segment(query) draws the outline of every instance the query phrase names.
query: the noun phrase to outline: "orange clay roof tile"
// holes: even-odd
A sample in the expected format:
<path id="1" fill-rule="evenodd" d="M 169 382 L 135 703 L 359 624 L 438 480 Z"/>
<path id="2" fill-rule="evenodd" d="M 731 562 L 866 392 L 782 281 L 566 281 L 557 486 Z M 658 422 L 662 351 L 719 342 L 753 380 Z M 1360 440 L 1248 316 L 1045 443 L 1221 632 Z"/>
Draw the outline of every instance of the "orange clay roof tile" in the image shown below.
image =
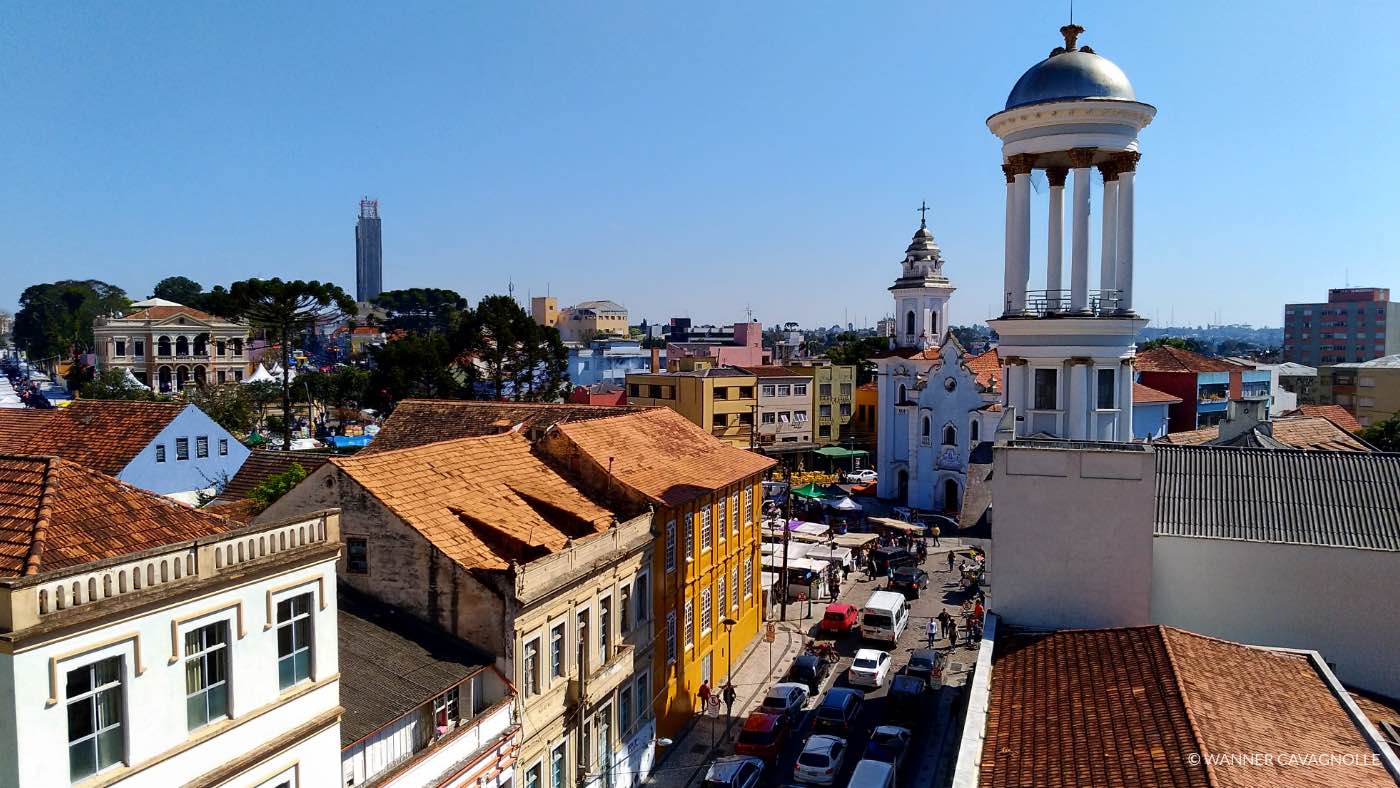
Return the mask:
<path id="1" fill-rule="evenodd" d="M 1340 405 L 1303 405 L 1283 415 L 1289 416 L 1297 415 L 1321 417 L 1327 419 L 1345 431 L 1353 433 L 1360 430 L 1362 426 L 1353 414 Z"/>
<path id="2" fill-rule="evenodd" d="M 172 403 L 77 400 L 68 407 L 52 412 L 41 427 L 35 429 L 23 440 L 12 441 L 0 439 L 4 451 L 34 455 L 55 455 L 109 475 L 117 476 L 187 405 Z"/>

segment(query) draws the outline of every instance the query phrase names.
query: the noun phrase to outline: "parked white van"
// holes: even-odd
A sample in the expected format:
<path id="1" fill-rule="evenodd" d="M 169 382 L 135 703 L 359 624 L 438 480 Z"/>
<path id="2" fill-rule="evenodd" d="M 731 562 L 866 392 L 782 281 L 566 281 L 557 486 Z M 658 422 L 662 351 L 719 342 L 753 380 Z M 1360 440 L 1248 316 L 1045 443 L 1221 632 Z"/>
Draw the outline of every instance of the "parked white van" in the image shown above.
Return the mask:
<path id="1" fill-rule="evenodd" d="M 908 625 L 909 615 L 909 605 L 903 594 L 889 591 L 874 591 L 862 609 L 860 625 L 862 638 L 894 644 Z"/>
<path id="2" fill-rule="evenodd" d="M 874 759 L 862 759 L 858 763 L 847 784 L 848 788 L 895 788 L 895 771 L 892 765 Z"/>

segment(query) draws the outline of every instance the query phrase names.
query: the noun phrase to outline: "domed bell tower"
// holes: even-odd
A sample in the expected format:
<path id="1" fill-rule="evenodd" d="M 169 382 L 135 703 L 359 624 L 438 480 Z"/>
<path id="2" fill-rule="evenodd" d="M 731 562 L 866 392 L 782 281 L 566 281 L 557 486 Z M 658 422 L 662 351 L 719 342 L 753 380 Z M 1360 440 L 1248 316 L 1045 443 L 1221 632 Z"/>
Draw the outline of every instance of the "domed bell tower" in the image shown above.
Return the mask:
<path id="1" fill-rule="evenodd" d="M 897 324 L 894 339 L 896 348 L 926 349 L 937 345 L 949 325 L 948 304 L 955 289 L 943 272 L 944 261 L 940 249 L 926 223 L 927 205 L 921 203 L 921 223 L 906 251 L 900 276 L 889 289 L 893 296 Z"/>
<path id="2" fill-rule="evenodd" d="M 1137 333 L 1148 323 L 1133 310 L 1133 226 L 1135 173 L 1139 160 L 1138 133 L 1152 121 L 1156 108 L 1138 101 L 1127 77 L 1118 66 L 1077 41 L 1084 28 L 1072 24 L 1061 28 L 1065 43 L 1019 78 L 1001 111 L 987 119 L 988 128 L 1003 141 L 1002 169 L 1007 185 L 1003 315 L 988 323 L 999 334 L 1006 405 L 1015 412 L 1015 436 L 1041 435 L 1078 440 L 1131 441 L 1132 360 Z M 1031 290 L 1031 173 L 1042 169 L 1049 185 L 1043 289 Z M 1097 289 L 1091 289 L 1090 231 L 1091 173 L 1095 168 L 1102 174 L 1102 220 Z M 1072 183 L 1068 288 L 1064 287 L 1064 191 Z"/>

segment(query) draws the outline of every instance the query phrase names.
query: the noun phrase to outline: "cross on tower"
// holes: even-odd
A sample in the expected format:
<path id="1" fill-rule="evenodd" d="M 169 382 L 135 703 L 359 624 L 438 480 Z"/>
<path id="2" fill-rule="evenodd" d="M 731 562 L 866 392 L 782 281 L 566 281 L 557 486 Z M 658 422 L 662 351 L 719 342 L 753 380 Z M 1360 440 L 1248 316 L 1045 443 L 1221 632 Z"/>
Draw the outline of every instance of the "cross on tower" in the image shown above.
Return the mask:
<path id="1" fill-rule="evenodd" d="M 925 201 L 921 201 L 921 206 L 918 210 L 921 214 L 921 228 L 926 228 L 926 212 L 930 209 L 928 209 Z"/>

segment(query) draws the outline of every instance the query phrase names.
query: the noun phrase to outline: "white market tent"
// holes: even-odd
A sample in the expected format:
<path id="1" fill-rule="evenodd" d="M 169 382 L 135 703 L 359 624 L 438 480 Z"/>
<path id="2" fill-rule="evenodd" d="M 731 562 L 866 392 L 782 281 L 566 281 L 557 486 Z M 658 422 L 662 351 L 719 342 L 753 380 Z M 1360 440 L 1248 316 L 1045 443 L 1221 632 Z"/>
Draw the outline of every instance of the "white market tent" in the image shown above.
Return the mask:
<path id="1" fill-rule="evenodd" d="M 841 511 L 861 511 L 862 507 L 856 503 L 849 497 L 845 497 L 831 506 L 831 508 Z"/>
<path id="2" fill-rule="evenodd" d="M 243 380 L 243 383 L 266 382 L 277 382 L 279 379 L 275 377 L 260 363 L 254 373 Z"/>
<path id="3" fill-rule="evenodd" d="M 142 383 L 136 378 L 130 368 L 124 368 L 124 379 L 127 386 L 138 388 L 144 390 L 149 390 L 148 386 Z"/>

